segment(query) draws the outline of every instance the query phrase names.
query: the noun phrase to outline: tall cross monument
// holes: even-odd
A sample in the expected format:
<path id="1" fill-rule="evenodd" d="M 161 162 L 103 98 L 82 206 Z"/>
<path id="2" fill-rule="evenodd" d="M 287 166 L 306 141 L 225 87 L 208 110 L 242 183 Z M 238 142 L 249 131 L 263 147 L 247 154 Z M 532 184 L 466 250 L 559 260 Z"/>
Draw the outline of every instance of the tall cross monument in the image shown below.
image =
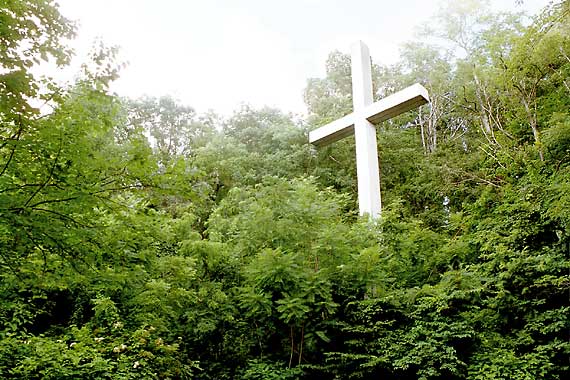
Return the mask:
<path id="1" fill-rule="evenodd" d="M 419 84 L 415 84 L 385 98 L 373 104 L 373 97 L 371 71 L 371 62 L 368 48 L 363 42 L 359 41 L 352 46 L 351 64 L 352 70 L 353 112 L 348 115 L 310 132 L 308 141 L 317 146 L 323 146 L 341 139 L 353 133 L 355 134 L 359 207 L 361 216 L 367 214 L 374 219 L 380 217 L 381 209 L 380 182 L 376 135 L 376 127 L 372 124 L 387 120 L 430 101 L 427 90 Z"/>

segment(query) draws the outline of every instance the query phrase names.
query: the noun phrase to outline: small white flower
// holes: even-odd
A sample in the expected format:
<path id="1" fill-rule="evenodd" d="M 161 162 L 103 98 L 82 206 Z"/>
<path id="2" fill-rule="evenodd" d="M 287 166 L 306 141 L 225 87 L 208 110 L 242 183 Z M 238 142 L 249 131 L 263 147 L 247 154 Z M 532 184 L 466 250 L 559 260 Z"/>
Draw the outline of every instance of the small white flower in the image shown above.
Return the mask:
<path id="1" fill-rule="evenodd" d="M 69 347 L 71 348 L 72 347 L 77 344 L 76 342 L 72 342 Z"/>
<path id="2" fill-rule="evenodd" d="M 104 337 L 97 337 L 93 340 L 98 343 L 104 340 Z"/>
<path id="3" fill-rule="evenodd" d="M 133 365 L 133 369 L 134 367 L 135 369 L 139 367 L 140 365 L 139 361 L 135 361 Z"/>
<path id="4" fill-rule="evenodd" d="M 113 348 L 113 352 L 119 353 L 120 352 L 124 351 L 127 347 L 127 345 L 125 344 L 121 344 L 120 346 L 116 346 Z"/>

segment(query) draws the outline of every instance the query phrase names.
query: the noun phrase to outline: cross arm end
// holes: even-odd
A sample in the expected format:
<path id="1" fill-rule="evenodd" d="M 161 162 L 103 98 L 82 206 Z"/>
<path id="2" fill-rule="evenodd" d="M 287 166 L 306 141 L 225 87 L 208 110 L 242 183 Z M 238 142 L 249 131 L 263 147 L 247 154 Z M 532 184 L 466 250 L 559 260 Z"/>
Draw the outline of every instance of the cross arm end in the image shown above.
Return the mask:
<path id="1" fill-rule="evenodd" d="M 429 95 L 427 89 L 421 85 L 416 83 L 377 102 L 372 104 L 365 109 L 365 112 L 367 120 L 373 123 L 378 123 L 392 118 L 429 102 Z"/>
<path id="2" fill-rule="evenodd" d="M 337 141 L 353 133 L 354 129 L 354 117 L 352 113 L 339 119 L 314 130 L 309 132 L 309 142 L 314 145 L 319 146 L 323 146 Z"/>

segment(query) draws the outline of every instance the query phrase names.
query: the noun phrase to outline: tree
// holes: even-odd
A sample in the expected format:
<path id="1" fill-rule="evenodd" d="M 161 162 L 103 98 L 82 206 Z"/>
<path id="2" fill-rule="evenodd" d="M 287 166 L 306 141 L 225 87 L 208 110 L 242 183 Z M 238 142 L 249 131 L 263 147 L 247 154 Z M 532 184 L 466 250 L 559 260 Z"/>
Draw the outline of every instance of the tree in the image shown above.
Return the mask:
<path id="1" fill-rule="evenodd" d="M 58 12 L 57 6 L 53 0 L 34 0 L 30 1 L 12 0 L 0 7 L 0 67 L 0 105 L 2 112 L 2 147 L 15 140 L 29 128 L 29 120 L 38 116 L 38 109 L 30 105 L 29 99 L 53 100 L 57 95 L 59 90 L 47 79 L 37 79 L 31 71 L 32 67 L 51 59 L 60 67 L 68 63 L 71 57 L 71 50 L 65 46 L 63 39 L 73 37 L 75 30 L 75 26 Z"/>
<path id="2" fill-rule="evenodd" d="M 333 52 L 327 62 L 327 77 L 308 82 L 306 97 L 311 114 L 307 123 L 277 110 L 242 108 L 225 121 L 212 114 L 200 115 L 170 98 L 120 99 L 108 93 L 108 84 L 118 73 L 114 47 L 98 46 L 74 86 L 56 88 L 28 74 L 18 77 L 29 44 L 40 62 L 42 50 L 57 56 L 63 30 L 72 30 L 50 1 L 9 1 L 1 6 L 2 62 L 17 62 L 1 73 L 0 185 L 0 377 L 8 379 L 294 379 L 384 378 L 391 379 L 565 379 L 568 372 L 568 281 L 570 238 L 570 126 L 568 87 L 568 1 L 552 4 L 527 27 L 516 15 L 485 15 L 476 8 L 481 2 L 448 3 L 440 35 L 471 52 L 469 56 L 452 56 L 448 48 L 415 41 L 402 47 L 403 60 L 389 67 L 373 67 L 376 98 L 418 81 L 429 87 L 433 105 L 378 126 L 384 206 L 382 218 L 374 222 L 356 217 L 354 147 L 349 139 L 317 152 L 307 145 L 306 131 L 351 111 L 349 56 Z M 26 101 L 50 92 L 50 112 L 39 113 Z M 45 28 L 55 22 L 55 34 Z"/>
<path id="3" fill-rule="evenodd" d="M 129 122 L 134 127 L 140 127 L 150 136 L 156 149 L 162 165 L 166 167 L 179 157 L 188 157 L 193 154 L 216 134 L 215 125 L 209 120 L 200 120 L 192 108 L 178 104 L 175 100 L 167 96 L 159 98 L 152 98 L 148 97 L 129 102 L 127 106 L 128 110 Z"/>

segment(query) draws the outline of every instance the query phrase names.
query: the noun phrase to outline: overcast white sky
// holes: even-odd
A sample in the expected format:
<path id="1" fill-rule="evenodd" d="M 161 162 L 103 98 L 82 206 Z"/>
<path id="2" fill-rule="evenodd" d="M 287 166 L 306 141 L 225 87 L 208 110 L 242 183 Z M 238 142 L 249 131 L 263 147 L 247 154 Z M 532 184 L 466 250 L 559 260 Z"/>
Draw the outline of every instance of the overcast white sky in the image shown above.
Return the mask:
<path id="1" fill-rule="evenodd" d="M 348 52 L 351 43 L 360 39 L 368 45 L 374 61 L 380 63 L 392 63 L 398 59 L 398 45 L 414 37 L 414 28 L 421 23 L 426 22 L 437 8 L 438 1 L 433 0 L 189 0 L 58 0 L 61 12 L 67 17 L 79 21 L 79 36 L 74 42 L 79 60 L 83 59 L 96 37 L 101 37 L 104 42 L 121 46 L 121 58 L 130 63 L 112 89 L 121 95 L 136 97 L 144 95 L 159 96 L 169 94 L 202 113 L 210 109 L 223 115 L 229 115 L 243 103 L 258 107 L 268 105 L 288 112 L 301 113 L 305 111 L 302 94 L 307 78 L 324 76 L 324 63 L 329 52 L 336 50 Z M 522 7 L 516 5 L 516 0 L 491 0 L 496 9 L 525 10 L 532 14 L 548 4 L 549 0 L 524 0 Z"/>

